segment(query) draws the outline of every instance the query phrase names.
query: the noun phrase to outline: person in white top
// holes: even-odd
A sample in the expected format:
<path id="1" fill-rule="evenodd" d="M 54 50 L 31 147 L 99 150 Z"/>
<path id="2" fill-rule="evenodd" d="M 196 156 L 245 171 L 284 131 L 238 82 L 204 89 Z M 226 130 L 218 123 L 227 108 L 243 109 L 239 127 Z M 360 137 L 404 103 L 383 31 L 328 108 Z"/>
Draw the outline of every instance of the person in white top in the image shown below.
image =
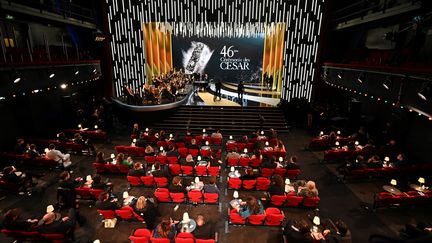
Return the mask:
<path id="1" fill-rule="evenodd" d="M 50 144 L 49 147 L 49 151 L 45 154 L 46 158 L 53 160 L 63 165 L 64 169 L 65 168 L 69 167 L 72 163 L 70 159 L 70 154 L 64 154 L 60 152 L 61 151 L 55 149 L 55 145 L 54 144 Z"/>

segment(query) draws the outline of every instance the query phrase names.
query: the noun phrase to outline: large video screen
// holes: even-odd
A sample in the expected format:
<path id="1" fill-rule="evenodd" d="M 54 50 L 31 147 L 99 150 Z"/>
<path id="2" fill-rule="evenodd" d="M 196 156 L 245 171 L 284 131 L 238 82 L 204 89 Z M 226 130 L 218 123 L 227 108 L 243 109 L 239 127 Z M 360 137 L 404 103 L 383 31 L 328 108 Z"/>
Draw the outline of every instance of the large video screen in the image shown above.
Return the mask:
<path id="1" fill-rule="evenodd" d="M 194 73 L 203 75 L 208 74 L 210 79 L 220 79 L 224 82 L 232 82 L 237 83 L 241 80 L 246 83 L 259 83 L 261 79 L 264 42 L 264 35 L 257 38 L 216 38 L 202 37 L 204 38 L 175 36 L 172 37 L 172 48 L 173 66 L 178 69 L 182 68 L 186 73 L 190 74 Z"/>

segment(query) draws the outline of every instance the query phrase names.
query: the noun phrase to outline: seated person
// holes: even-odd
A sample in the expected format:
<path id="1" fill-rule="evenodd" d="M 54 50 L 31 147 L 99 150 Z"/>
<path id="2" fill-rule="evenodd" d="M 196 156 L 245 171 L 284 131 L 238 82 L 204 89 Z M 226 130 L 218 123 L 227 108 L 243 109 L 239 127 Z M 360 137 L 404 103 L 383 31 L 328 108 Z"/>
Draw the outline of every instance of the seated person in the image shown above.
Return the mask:
<path id="1" fill-rule="evenodd" d="M 72 163 L 70 159 L 70 154 L 65 154 L 61 153 L 58 149 L 57 151 L 56 148 L 54 144 L 50 144 L 49 146 L 49 150 L 45 155 L 47 159 L 49 159 L 53 160 L 57 162 L 65 168 L 69 167 Z"/>
<path id="2" fill-rule="evenodd" d="M 291 156 L 289 162 L 286 164 L 285 169 L 287 170 L 291 170 L 300 169 L 299 165 L 297 164 L 298 158 L 297 160 L 297 156 Z"/>
<path id="3" fill-rule="evenodd" d="M 285 147 L 282 141 L 283 140 L 278 140 L 278 142 L 276 146 L 274 148 L 275 151 L 285 151 Z"/>
<path id="4" fill-rule="evenodd" d="M 367 165 L 367 167 L 370 168 L 382 168 L 383 166 L 383 164 L 378 155 L 374 155 L 368 160 Z"/>
<path id="5" fill-rule="evenodd" d="M 83 146 L 87 148 L 89 153 L 93 153 L 95 152 L 95 148 L 93 144 L 90 139 L 84 140 L 81 135 L 82 134 L 76 133 L 74 136 L 73 142 L 77 144 L 83 145 Z"/>
<path id="6" fill-rule="evenodd" d="M 216 180 L 217 180 L 215 176 L 211 176 L 209 179 L 209 183 L 204 185 L 204 187 L 203 189 L 204 193 L 219 193 L 219 190 L 216 184 Z"/>
<path id="7" fill-rule="evenodd" d="M 271 179 L 271 184 L 268 190 L 268 193 L 271 195 L 269 196 L 278 195 L 285 195 L 285 186 L 283 178 L 279 175 L 274 175 Z"/>
<path id="8" fill-rule="evenodd" d="M 68 142 L 69 140 L 67 138 L 65 133 L 63 132 L 61 132 L 57 134 L 57 141 L 62 142 Z"/>
<path id="9" fill-rule="evenodd" d="M 171 218 L 167 217 L 163 217 L 160 224 L 156 226 L 156 227 L 153 232 L 153 237 L 156 238 L 166 238 L 170 239 L 171 242 L 174 242 L 176 233 L 176 225 L 178 222 L 172 220 Z"/>
<path id="10" fill-rule="evenodd" d="M 208 159 L 208 163 L 209 162 L 207 167 L 211 166 L 213 167 L 217 167 L 221 166 L 222 162 L 221 160 L 214 157 L 213 156 L 212 154 Z"/>
<path id="11" fill-rule="evenodd" d="M 276 160 L 274 156 L 268 157 L 270 156 L 264 156 L 263 160 L 262 161 L 261 168 L 275 169 L 277 167 L 277 163 L 275 163 Z"/>
<path id="12" fill-rule="evenodd" d="M 287 242 L 309 243 L 313 243 L 314 241 L 313 237 L 312 237 L 310 228 L 306 221 L 304 220 L 297 221 L 291 220 L 289 220 L 285 226 L 283 234 L 286 236 Z"/>
<path id="13" fill-rule="evenodd" d="M 278 137 L 278 135 L 276 131 L 272 128 L 270 128 L 269 130 L 270 136 L 269 134 L 269 139 L 277 139 Z"/>
<path id="14" fill-rule="evenodd" d="M 260 200 L 259 200 L 252 196 L 249 196 L 246 198 L 246 202 L 241 202 L 239 206 L 237 208 L 238 213 L 241 217 L 246 218 L 250 216 L 251 215 L 259 215 L 264 214 L 264 208 Z"/>
<path id="15" fill-rule="evenodd" d="M 403 153 L 399 153 L 401 154 L 398 154 L 396 158 L 396 162 L 394 162 L 393 166 L 398 167 L 403 167 L 409 165 L 409 163 L 406 159 L 404 154 Z"/>
<path id="16" fill-rule="evenodd" d="M 26 183 L 28 182 L 25 174 L 19 171 L 13 166 L 8 166 L 3 169 L 3 175 L 1 178 L 6 181 L 12 183 L 16 184 L 20 186 L 27 186 Z"/>
<path id="17" fill-rule="evenodd" d="M 98 163 L 105 164 L 112 159 L 105 159 L 104 157 L 104 153 L 101 151 L 99 151 L 96 155 L 96 157 L 95 162 Z"/>
<path id="18" fill-rule="evenodd" d="M 421 239 L 423 240 L 432 238 L 432 225 L 429 223 L 422 222 L 418 222 L 416 225 L 408 224 L 405 225 L 405 229 L 401 230 L 400 235 L 402 239 L 410 240 Z M 425 242 L 427 241 L 422 241 Z"/>
<path id="19" fill-rule="evenodd" d="M 136 147 L 146 147 L 147 145 L 146 141 L 145 139 L 137 138 L 135 144 Z"/>
<path id="20" fill-rule="evenodd" d="M 139 138 L 140 136 L 141 131 L 140 131 L 138 123 L 134 123 L 133 128 L 131 135 L 132 135 L 136 138 Z"/>
<path id="21" fill-rule="evenodd" d="M 155 225 L 154 225 L 158 216 L 160 216 L 159 210 L 155 207 L 154 203 L 143 196 L 141 196 L 137 199 L 132 201 L 131 206 L 136 214 L 137 214 L 144 220 L 146 224 L 146 228 L 150 230 L 154 229 Z"/>
<path id="22" fill-rule="evenodd" d="M 187 155 L 184 161 L 182 161 L 181 165 L 188 166 L 195 166 L 195 162 L 191 154 L 190 154 L 188 155 Z"/>
<path id="23" fill-rule="evenodd" d="M 216 132 L 212 133 L 211 136 L 212 139 L 222 139 L 223 137 L 220 131 L 220 129 L 217 129 Z"/>
<path id="24" fill-rule="evenodd" d="M 238 153 L 236 153 L 238 152 L 234 150 L 234 151 L 228 153 L 225 159 L 227 160 L 230 159 L 238 159 L 240 158 L 240 154 Z"/>
<path id="25" fill-rule="evenodd" d="M 116 164 L 121 165 L 119 164 L 124 165 L 125 165 L 129 167 L 131 167 L 133 163 L 133 161 L 131 157 L 128 157 L 126 160 L 124 155 L 123 153 L 119 153 L 116 158 Z"/>
<path id="26" fill-rule="evenodd" d="M 166 141 L 166 135 L 164 130 L 162 130 L 158 133 L 154 135 L 157 137 L 159 141 Z"/>
<path id="27" fill-rule="evenodd" d="M 18 139 L 14 149 L 15 154 L 19 155 L 23 155 L 27 150 L 27 145 L 25 143 L 24 139 Z"/>
<path id="28" fill-rule="evenodd" d="M 193 137 L 193 139 L 191 139 L 191 141 L 189 145 L 187 145 L 187 148 L 190 149 L 199 149 L 199 147 L 196 143 L 196 141 Z"/>
<path id="29" fill-rule="evenodd" d="M 160 166 L 160 162 L 158 161 L 157 160 L 154 164 L 154 169 L 151 173 L 153 177 L 164 177 L 169 178 L 170 176 L 167 170 L 163 168 Z"/>
<path id="30" fill-rule="evenodd" d="M 342 220 L 338 220 L 335 222 L 335 226 L 337 231 L 333 232 L 329 230 L 328 229 L 324 230 L 323 234 L 325 238 L 326 242 L 330 242 L 347 243 L 351 243 L 352 241 L 351 237 L 351 233 L 346 224 Z"/>
<path id="31" fill-rule="evenodd" d="M 194 231 L 192 233 L 196 239 L 213 239 L 217 240 L 217 238 L 215 228 L 215 224 L 211 222 L 206 222 L 206 220 L 204 216 L 202 215 L 198 215 L 196 219 L 196 227 Z"/>
<path id="32" fill-rule="evenodd" d="M 35 144 L 31 144 L 28 151 L 26 152 L 28 156 L 31 156 L 29 157 L 34 158 L 41 157 L 40 153 L 37 151 L 36 146 Z"/>
<path id="33" fill-rule="evenodd" d="M 243 174 L 240 178 L 242 180 L 254 180 L 256 179 L 256 175 L 254 173 L 252 168 L 248 168 L 244 171 L 246 172 L 244 176 Z"/>
<path id="34" fill-rule="evenodd" d="M 155 152 L 152 146 L 148 145 L 145 149 L 144 154 L 145 152 L 145 156 L 154 156 L 155 154 Z"/>
<path id="35" fill-rule="evenodd" d="M 21 210 L 17 208 L 14 208 L 9 210 L 4 214 L 2 224 L 2 228 L 9 230 L 30 231 L 33 227 L 38 221 L 37 219 L 23 219 L 19 216 L 21 216 Z"/>
<path id="36" fill-rule="evenodd" d="M 169 187 L 169 192 L 172 192 L 177 193 L 181 192 L 186 194 L 187 192 L 186 188 L 182 185 L 182 182 L 180 177 L 179 176 L 175 176 L 172 180 L 172 184 Z"/>
<path id="37" fill-rule="evenodd" d="M 106 192 L 104 192 L 100 194 L 99 199 L 96 203 L 96 208 L 99 210 L 116 210 L 120 209 L 120 205 L 117 203 L 117 199 L 113 198 L 115 199 L 110 200 L 110 197 L 108 193 Z"/>
<path id="38" fill-rule="evenodd" d="M 365 161 L 363 156 L 362 155 L 358 155 L 356 158 L 355 162 L 353 164 L 352 162 L 350 166 L 351 168 L 349 169 L 353 170 L 358 169 L 363 169 L 365 166 Z"/>
<path id="39" fill-rule="evenodd" d="M 132 169 L 128 172 L 128 176 L 133 176 L 137 177 L 146 176 L 146 172 L 144 168 L 143 167 L 142 163 L 138 162 L 136 162 L 133 167 L 133 169 Z"/>
<path id="40" fill-rule="evenodd" d="M 50 212 L 44 215 L 42 219 L 39 221 L 37 229 L 38 232 L 44 234 L 66 234 L 71 233 L 75 226 L 76 218 L 76 209 L 73 208 L 69 210 L 69 216 L 61 218 L 57 216 L 57 214 L 53 212 Z"/>
<path id="41" fill-rule="evenodd" d="M 91 188 L 94 189 L 100 189 L 108 191 L 111 191 L 112 189 L 112 183 L 108 182 L 109 183 L 102 182 L 102 177 L 100 175 L 96 174 L 94 176 L 93 174 Z"/>
<path id="42" fill-rule="evenodd" d="M 314 181 L 309 181 L 306 183 L 306 187 L 304 188 L 298 187 L 301 189 L 299 193 L 298 192 L 298 196 L 307 197 L 311 198 L 312 197 L 317 197 L 318 195 L 318 191 L 317 189 Z"/>
<path id="43" fill-rule="evenodd" d="M 243 136 L 242 137 L 238 142 L 240 143 L 244 143 L 246 144 L 250 141 L 249 140 L 247 135 L 245 135 Z"/>
<path id="44" fill-rule="evenodd" d="M 74 192 L 76 187 L 80 186 L 79 185 L 78 181 L 74 180 L 73 181 L 70 174 L 68 171 L 64 171 L 59 175 L 60 181 L 59 179 L 59 184 L 58 186 L 62 188 L 69 189 Z"/>
<path id="45" fill-rule="evenodd" d="M 178 151 L 177 151 L 175 146 L 173 145 L 169 145 L 169 149 L 168 147 L 169 151 L 166 154 L 167 157 L 175 157 L 179 158 L 180 155 Z"/>

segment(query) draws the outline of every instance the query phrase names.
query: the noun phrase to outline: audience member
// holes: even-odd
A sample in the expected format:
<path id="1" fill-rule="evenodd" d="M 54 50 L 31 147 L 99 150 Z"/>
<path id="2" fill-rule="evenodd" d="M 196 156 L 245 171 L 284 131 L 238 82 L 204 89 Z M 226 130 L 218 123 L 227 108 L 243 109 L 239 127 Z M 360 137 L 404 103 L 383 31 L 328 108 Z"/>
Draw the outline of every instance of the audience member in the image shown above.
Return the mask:
<path id="1" fill-rule="evenodd" d="M 185 166 L 195 166 L 195 163 L 193 158 L 191 154 L 187 155 L 184 161 L 183 160 L 181 164 Z"/>
<path id="2" fill-rule="evenodd" d="M 44 215 L 42 219 L 39 222 L 37 229 L 37 231 L 43 234 L 65 234 L 72 233 L 75 226 L 76 220 L 76 210 L 77 209 L 73 208 L 69 210 L 69 216 L 61 218 L 61 216 L 60 215 L 53 212 L 50 212 Z"/>
<path id="3" fill-rule="evenodd" d="M 279 175 L 274 175 L 271 180 L 271 184 L 268 190 L 268 193 L 271 195 L 269 196 L 278 195 L 285 195 L 285 184 L 283 178 Z"/>
<path id="4" fill-rule="evenodd" d="M 144 152 L 145 154 L 145 156 L 154 156 L 155 154 L 155 152 L 152 146 L 148 145 L 147 145 Z"/>
<path id="5" fill-rule="evenodd" d="M 96 174 L 94 176 L 93 174 L 91 188 L 94 189 L 100 189 L 108 191 L 112 191 L 112 183 L 108 182 L 102 182 L 102 177 L 100 175 Z"/>
<path id="6" fill-rule="evenodd" d="M 105 159 L 104 157 L 104 153 L 101 151 L 99 151 L 96 155 L 96 157 L 95 162 L 98 163 L 105 164 L 111 159 Z"/>
<path id="7" fill-rule="evenodd" d="M 154 229 L 156 220 L 160 215 L 159 211 L 155 206 L 153 202 L 143 196 L 140 196 L 140 197 L 132 202 L 130 206 L 133 208 L 134 212 L 140 216 L 145 222 L 146 223 L 146 227 L 150 230 Z"/>
<path id="8" fill-rule="evenodd" d="M 195 237 L 197 239 L 213 239 L 217 240 L 217 236 L 215 228 L 215 224 L 211 222 L 206 222 L 206 220 L 204 216 L 202 215 L 198 215 L 196 219 L 196 225 L 197 225 L 195 229 L 192 233 Z"/>
<path id="9" fill-rule="evenodd" d="M 166 169 L 165 169 L 160 166 L 160 162 L 158 161 L 157 160 L 154 164 L 154 170 L 151 172 L 153 177 L 165 177 L 169 178 L 169 174 Z"/>
<path id="10" fill-rule="evenodd" d="M 260 200 L 259 200 L 252 196 L 249 196 L 246 198 L 246 202 L 241 202 L 239 207 L 237 209 L 238 212 L 241 217 L 246 218 L 250 216 L 251 215 L 259 215 L 264 214 L 264 208 Z"/>
<path id="11" fill-rule="evenodd" d="M 135 138 L 139 138 L 140 136 L 141 131 L 140 131 L 138 123 L 135 123 L 133 126 L 132 134 Z"/>
<path id="12" fill-rule="evenodd" d="M 368 160 L 367 165 L 367 167 L 370 168 L 382 168 L 383 166 L 383 164 L 378 155 L 374 155 Z"/>
<path id="13" fill-rule="evenodd" d="M 252 168 L 247 168 L 245 171 L 245 175 L 243 175 L 239 178 L 242 180 L 254 180 L 256 179 L 256 175 L 254 173 Z"/>
<path id="14" fill-rule="evenodd" d="M 168 147 L 169 151 L 166 154 L 167 157 L 175 157 L 179 158 L 180 155 L 178 151 L 177 151 L 175 146 L 173 145 L 169 145 L 169 149 Z"/>
<path id="15" fill-rule="evenodd" d="M 196 141 L 193 137 L 193 139 L 191 139 L 190 144 L 187 145 L 187 148 L 190 149 L 199 149 L 199 147 L 196 143 Z"/>
<path id="16" fill-rule="evenodd" d="M 351 233 L 346 224 L 342 220 L 338 220 L 335 222 L 335 226 L 337 231 L 333 232 L 329 230 L 328 229 L 324 230 L 323 234 L 325 238 L 326 242 L 343 243 L 350 243 L 352 242 L 351 237 Z"/>
<path id="17" fill-rule="evenodd" d="M 309 197 L 317 197 L 318 195 L 318 191 L 317 189 L 314 181 L 308 181 L 305 188 L 301 188 L 300 193 L 299 191 L 298 196 Z"/>
<path id="18" fill-rule="evenodd" d="M 175 221 L 172 221 L 172 219 L 168 217 L 163 217 L 160 224 L 156 226 L 155 230 L 153 232 L 153 237 L 156 238 L 166 238 L 170 239 L 171 242 L 174 242 L 176 233 L 176 224 L 179 222 Z"/>
<path id="19" fill-rule="evenodd" d="M 117 203 L 117 199 L 113 198 L 115 199 L 110 200 L 110 197 L 108 193 L 106 192 L 104 192 L 100 194 L 99 199 L 96 203 L 96 208 L 99 210 L 115 210 L 120 209 L 120 205 Z"/>
<path id="20" fill-rule="evenodd" d="M 287 170 L 291 170 L 300 169 L 299 165 L 297 164 L 298 158 L 297 160 L 297 156 L 291 156 L 289 162 L 286 164 L 285 169 Z"/>
<path id="21" fill-rule="evenodd" d="M 172 180 L 172 183 L 169 187 L 169 191 L 172 192 L 176 193 L 180 192 L 187 193 L 187 191 L 183 184 L 182 186 L 182 181 L 180 177 L 179 176 L 175 176 Z"/>
<path id="22" fill-rule="evenodd" d="M 219 129 L 217 129 L 213 134 L 212 132 L 211 138 L 214 139 L 222 139 L 223 137 Z"/>
<path id="23" fill-rule="evenodd" d="M 4 214 L 2 224 L 2 228 L 9 230 L 29 231 L 33 228 L 34 224 L 38 222 L 38 220 L 36 219 L 22 219 L 21 216 L 21 210 L 17 208 L 14 208 L 9 210 Z"/>
<path id="24" fill-rule="evenodd" d="M 40 153 L 37 151 L 36 146 L 35 144 L 31 144 L 28 151 L 26 152 L 28 156 L 31 156 L 29 157 L 34 158 L 41 157 Z"/>
<path id="25" fill-rule="evenodd" d="M 65 154 L 61 153 L 58 149 L 57 151 L 56 148 L 54 144 L 50 144 L 49 146 L 49 150 L 46 154 L 46 158 L 49 159 L 53 160 L 57 162 L 65 168 L 68 168 L 72 163 L 70 159 L 70 154 Z"/>
<path id="26" fill-rule="evenodd" d="M 289 220 L 285 226 L 283 234 L 286 236 L 287 242 L 306 243 L 312 243 L 315 241 L 314 240 L 311 234 L 310 228 L 305 220 L 296 221 L 292 220 Z"/>
<path id="27" fill-rule="evenodd" d="M 397 155 L 396 160 L 393 165 L 396 167 L 403 167 L 409 165 L 409 163 L 406 159 L 404 154 L 402 153 L 401 153 Z"/>
<path id="28" fill-rule="evenodd" d="M 144 168 L 143 167 L 142 163 L 138 162 L 137 162 L 133 165 L 133 169 L 129 170 L 128 175 L 129 176 L 133 176 L 137 177 L 146 176 L 146 172 Z"/>
<path id="29" fill-rule="evenodd" d="M 209 183 L 204 185 L 203 191 L 205 192 L 203 193 L 219 193 L 219 190 L 216 184 L 216 182 L 217 180 L 215 176 L 211 176 L 209 179 Z"/>
<path id="30" fill-rule="evenodd" d="M 14 149 L 15 154 L 22 155 L 27 151 L 27 145 L 25 143 L 24 139 L 19 139 L 18 138 L 17 143 Z"/>

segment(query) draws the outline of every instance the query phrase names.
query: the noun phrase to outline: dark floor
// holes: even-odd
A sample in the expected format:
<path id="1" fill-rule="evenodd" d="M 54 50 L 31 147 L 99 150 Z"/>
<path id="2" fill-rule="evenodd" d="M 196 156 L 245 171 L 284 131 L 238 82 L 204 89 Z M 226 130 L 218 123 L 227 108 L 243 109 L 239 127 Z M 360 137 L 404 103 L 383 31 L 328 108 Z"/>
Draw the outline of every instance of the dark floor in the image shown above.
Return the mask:
<path id="1" fill-rule="evenodd" d="M 301 178 L 307 180 L 315 180 L 322 200 L 317 211 L 301 208 L 288 208 L 283 210 L 288 219 L 306 218 L 310 215 L 320 214 L 320 218 L 343 219 L 352 230 L 353 242 L 367 242 L 370 235 L 376 233 L 397 237 L 398 231 L 406 223 L 423 220 L 431 216 L 430 210 L 425 208 L 384 209 L 373 211 L 364 209 L 362 205 L 371 203 L 373 192 L 377 192 L 385 181 L 370 181 L 346 184 L 338 182 L 334 174 L 334 165 L 326 165 L 319 162 L 322 153 L 312 152 L 303 149 L 310 139 L 306 131 L 294 128 L 291 134 L 281 136 L 285 143 L 288 155 L 297 155 L 302 169 Z M 174 211 L 175 204 L 160 204 L 161 215 L 168 215 L 175 219 L 180 219 L 186 210 L 192 218 L 201 213 L 217 224 L 220 242 L 283 242 L 279 229 L 267 227 L 247 226 L 231 226 L 226 225 L 228 203 L 232 198 L 232 190 L 226 190 L 226 171 L 218 184 L 223 194 L 220 205 L 200 205 L 196 207 L 189 205 L 180 205 L 178 210 Z M 87 224 L 83 227 L 78 227 L 75 236 L 75 242 L 91 242 L 98 238 L 102 243 L 113 242 L 129 242 L 128 237 L 133 230 L 142 226 L 141 222 L 118 222 L 114 229 L 104 229 L 94 207 L 89 207 L 87 203 L 82 203 L 79 211 L 87 220 Z M 2 211 L 15 207 L 21 207 L 27 215 L 41 217 L 47 205 L 56 203 L 56 176 L 59 172 L 51 171 L 43 171 L 45 177 L 42 177 L 52 183 L 46 187 L 41 195 L 35 193 L 31 196 L 20 196 L 2 192 L 0 196 L 0 207 Z M 109 154 L 113 152 L 115 145 L 123 144 L 129 144 L 129 128 L 119 126 L 110 143 L 97 144 L 97 149 Z M 72 177 L 85 176 L 94 172 L 92 167 L 93 157 L 79 156 L 72 156 L 73 161 L 78 166 Z M 125 176 L 106 175 L 115 185 L 114 191 L 121 193 L 127 189 L 127 184 Z M 130 189 L 129 194 L 135 196 L 152 194 L 152 190 L 139 187 Z M 264 196 L 264 192 L 250 192 L 240 191 L 240 197 L 250 194 L 260 197 Z M 13 242 L 1 235 L 0 234 L 0 242 Z"/>

